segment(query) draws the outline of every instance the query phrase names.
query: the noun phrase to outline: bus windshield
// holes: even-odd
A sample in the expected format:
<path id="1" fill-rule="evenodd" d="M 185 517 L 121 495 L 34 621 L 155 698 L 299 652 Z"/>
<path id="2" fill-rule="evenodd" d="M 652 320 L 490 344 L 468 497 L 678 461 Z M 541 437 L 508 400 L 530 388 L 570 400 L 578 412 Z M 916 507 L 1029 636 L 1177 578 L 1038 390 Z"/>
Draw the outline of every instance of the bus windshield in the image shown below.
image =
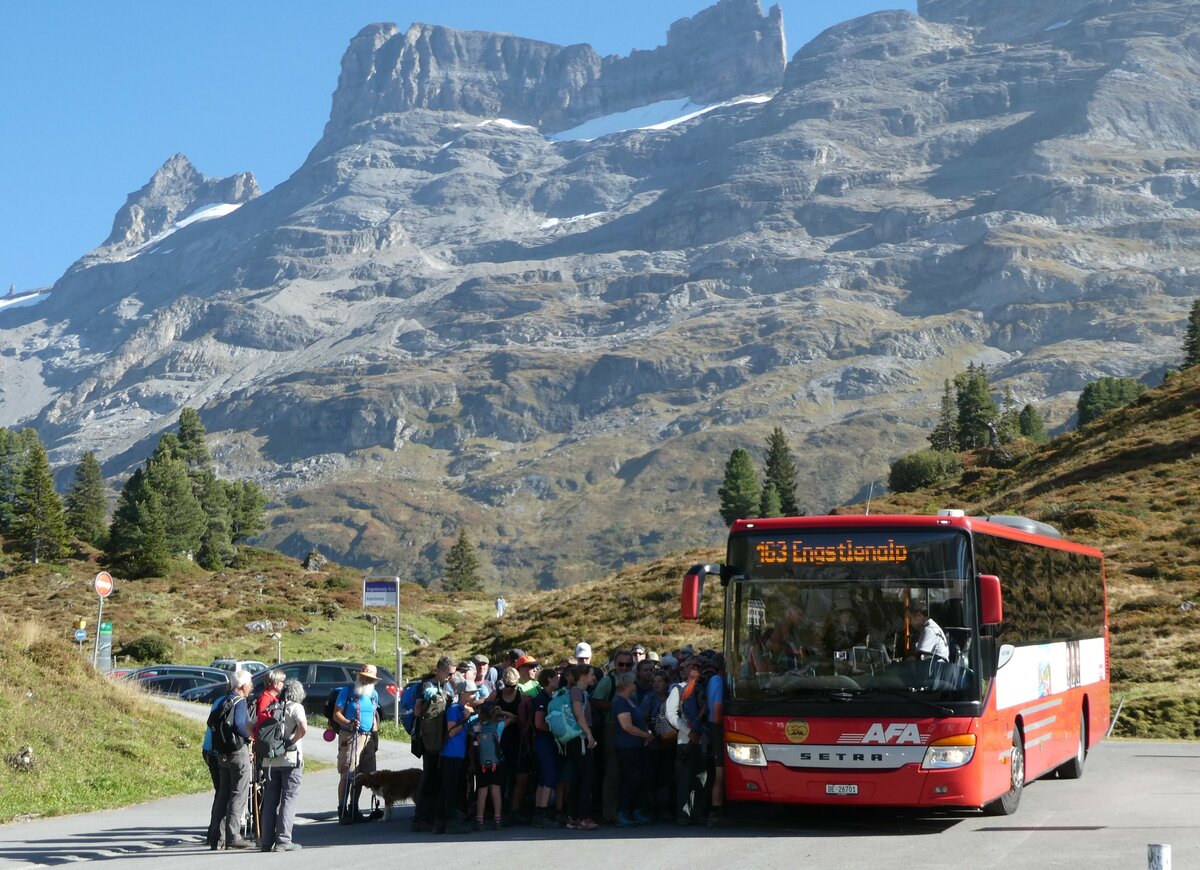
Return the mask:
<path id="1" fill-rule="evenodd" d="M 846 701 L 861 697 L 884 704 L 888 698 L 944 702 L 978 700 L 980 694 L 974 588 L 971 577 L 969 540 L 964 533 L 946 529 L 848 529 L 843 532 L 784 531 L 739 535 L 730 540 L 731 591 L 727 643 L 731 700 L 801 699 Z"/>

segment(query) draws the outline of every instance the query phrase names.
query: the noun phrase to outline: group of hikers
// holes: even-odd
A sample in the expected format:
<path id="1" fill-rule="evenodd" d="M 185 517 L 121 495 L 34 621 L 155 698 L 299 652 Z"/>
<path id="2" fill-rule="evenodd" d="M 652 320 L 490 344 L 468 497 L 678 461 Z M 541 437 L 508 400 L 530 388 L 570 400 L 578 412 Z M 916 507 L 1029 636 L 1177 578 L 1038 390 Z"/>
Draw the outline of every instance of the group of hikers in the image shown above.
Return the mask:
<path id="1" fill-rule="evenodd" d="M 482 654 L 457 664 L 446 655 L 421 683 L 413 714 L 413 753 L 423 759 L 412 829 L 417 832 L 456 833 L 512 825 L 592 830 L 604 823 L 626 828 L 668 820 L 680 825 L 720 824 L 723 800 L 723 741 L 720 736 L 723 704 L 722 656 L 714 651 L 694 652 L 690 647 L 660 656 L 639 643 L 615 650 L 604 669 L 593 665 L 591 645 L 581 641 L 571 657 L 550 668 L 520 649 L 511 649 L 495 667 Z"/>
<path id="2" fill-rule="evenodd" d="M 603 669 L 593 664 L 590 644 L 580 641 L 572 656 L 548 667 L 521 649 L 512 649 L 494 666 L 483 653 L 458 663 L 448 656 L 439 657 L 434 671 L 404 689 L 400 702 L 415 754 L 422 762 L 411 830 L 439 834 L 468 832 L 513 825 L 592 831 L 603 824 L 627 827 L 662 822 L 717 825 L 722 822 L 724 745 L 721 737 L 724 682 L 722 655 L 686 647 L 660 656 L 638 643 L 614 651 Z M 252 700 L 250 674 L 234 672 L 230 693 L 212 704 L 203 750 L 215 791 L 207 839 L 210 848 L 298 851 L 291 834 L 303 768 L 302 738 L 307 731 L 303 686 L 277 670 L 268 674 L 261 695 Z M 365 816 L 359 808 L 361 775 L 374 772 L 379 724 L 376 668 L 368 664 L 332 699 L 327 736 L 338 740 L 338 817 L 346 825 L 383 816 L 380 811 Z M 254 782 L 261 783 L 261 806 L 256 806 L 257 840 L 241 834 Z"/>

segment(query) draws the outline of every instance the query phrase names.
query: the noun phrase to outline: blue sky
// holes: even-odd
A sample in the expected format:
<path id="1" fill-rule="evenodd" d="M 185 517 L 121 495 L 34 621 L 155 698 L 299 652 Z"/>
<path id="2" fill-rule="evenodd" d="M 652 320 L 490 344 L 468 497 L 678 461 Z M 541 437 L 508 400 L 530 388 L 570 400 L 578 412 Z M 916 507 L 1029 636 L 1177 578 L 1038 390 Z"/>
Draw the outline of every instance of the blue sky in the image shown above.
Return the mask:
<path id="1" fill-rule="evenodd" d="M 502 31 L 561 44 L 588 42 L 603 54 L 622 54 L 663 44 L 669 23 L 710 6 L 708 0 L 368 0 L 217 0 L 159 3 L 142 0 L 41 0 L 4 4 L 0 10 L 0 132 L 0 296 L 14 283 L 18 292 L 53 283 L 74 260 L 108 236 L 115 211 L 170 155 L 183 151 L 206 176 L 224 176 L 248 169 L 266 191 L 293 173 L 316 142 L 326 121 L 342 54 L 353 35 L 369 22 L 392 21 L 404 27 L 415 20 L 467 29 Z M 789 56 L 826 27 L 881 8 L 915 9 L 915 0 L 782 0 Z"/>

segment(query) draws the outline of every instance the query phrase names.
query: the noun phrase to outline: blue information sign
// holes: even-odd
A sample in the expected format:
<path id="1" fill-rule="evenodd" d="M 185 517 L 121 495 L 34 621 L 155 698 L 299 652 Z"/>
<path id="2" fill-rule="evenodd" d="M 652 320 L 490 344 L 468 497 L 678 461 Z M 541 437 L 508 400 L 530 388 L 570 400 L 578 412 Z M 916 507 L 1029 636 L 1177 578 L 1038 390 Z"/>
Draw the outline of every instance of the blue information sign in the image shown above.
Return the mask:
<path id="1" fill-rule="evenodd" d="M 85 629 L 76 629 L 74 633 L 74 637 L 75 641 L 79 642 L 83 642 L 87 637 L 87 633 Z"/>

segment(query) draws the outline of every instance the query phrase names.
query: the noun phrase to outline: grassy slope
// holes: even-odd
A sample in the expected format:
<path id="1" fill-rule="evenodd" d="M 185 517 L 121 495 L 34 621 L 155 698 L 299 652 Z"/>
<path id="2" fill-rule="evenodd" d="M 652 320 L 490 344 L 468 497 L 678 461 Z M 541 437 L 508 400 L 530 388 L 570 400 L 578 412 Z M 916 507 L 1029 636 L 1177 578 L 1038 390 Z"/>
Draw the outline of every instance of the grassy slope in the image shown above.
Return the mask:
<path id="1" fill-rule="evenodd" d="M 39 624 L 0 617 L 0 755 L 7 757 L 31 745 L 35 764 L 31 772 L 19 772 L 6 762 L 0 764 L 0 823 L 31 814 L 50 815 L 113 807 L 158 797 L 212 788 L 208 774 L 200 760 L 200 736 L 194 724 L 166 711 L 135 688 L 116 684 L 95 674 L 75 647 Z"/>
<path id="2" fill-rule="evenodd" d="M 1200 571 L 1200 366 L 1179 375 L 1124 408 L 1036 450 L 1017 447 L 1011 460 L 988 453 L 975 458 L 960 480 L 925 491 L 876 499 L 872 512 L 928 512 L 941 507 L 960 507 L 972 514 L 1017 513 L 1054 524 L 1069 538 L 1101 548 L 1107 559 L 1114 695 L 1126 698 L 1117 734 L 1162 737 L 1200 738 L 1200 605 Z"/>

